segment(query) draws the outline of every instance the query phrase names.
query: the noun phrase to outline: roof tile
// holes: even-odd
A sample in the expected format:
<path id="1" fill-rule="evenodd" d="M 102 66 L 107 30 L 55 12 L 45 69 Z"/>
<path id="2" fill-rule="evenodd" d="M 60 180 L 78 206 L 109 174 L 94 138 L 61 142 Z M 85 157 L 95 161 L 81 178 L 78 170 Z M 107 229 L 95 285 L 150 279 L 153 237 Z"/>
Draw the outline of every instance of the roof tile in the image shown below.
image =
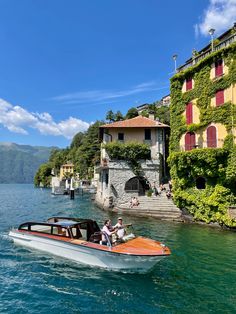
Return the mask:
<path id="1" fill-rule="evenodd" d="M 134 118 L 121 121 L 119 121 L 107 124 L 100 126 L 100 128 L 137 128 L 145 127 L 162 128 L 160 127 L 165 128 L 169 127 L 169 126 L 160 122 L 159 121 L 148 118 L 142 116 L 138 116 Z"/>

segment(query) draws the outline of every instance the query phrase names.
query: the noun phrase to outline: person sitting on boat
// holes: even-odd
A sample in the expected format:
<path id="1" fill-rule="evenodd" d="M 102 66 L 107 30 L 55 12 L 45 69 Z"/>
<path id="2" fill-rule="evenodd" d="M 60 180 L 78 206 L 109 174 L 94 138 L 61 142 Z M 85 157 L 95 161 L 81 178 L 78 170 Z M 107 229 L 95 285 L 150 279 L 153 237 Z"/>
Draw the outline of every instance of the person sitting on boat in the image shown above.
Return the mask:
<path id="1" fill-rule="evenodd" d="M 121 216 L 120 218 L 119 216 L 117 224 L 114 227 L 115 230 L 116 228 L 117 232 L 116 231 L 118 240 L 122 240 L 126 233 L 126 232 L 125 228 L 129 226 L 131 226 L 131 224 L 123 224 L 123 220 Z"/>
<path id="2" fill-rule="evenodd" d="M 111 232 L 115 230 L 113 226 L 112 227 L 112 223 L 110 219 L 108 221 L 108 228 L 110 232 L 111 230 Z"/>
<path id="3" fill-rule="evenodd" d="M 107 245 L 110 240 L 110 243 L 112 243 L 112 235 L 116 233 L 116 229 L 113 229 L 113 231 L 110 231 L 109 226 L 110 228 L 111 224 L 110 220 L 105 220 L 104 225 L 102 229 L 102 243 L 103 245 Z"/>

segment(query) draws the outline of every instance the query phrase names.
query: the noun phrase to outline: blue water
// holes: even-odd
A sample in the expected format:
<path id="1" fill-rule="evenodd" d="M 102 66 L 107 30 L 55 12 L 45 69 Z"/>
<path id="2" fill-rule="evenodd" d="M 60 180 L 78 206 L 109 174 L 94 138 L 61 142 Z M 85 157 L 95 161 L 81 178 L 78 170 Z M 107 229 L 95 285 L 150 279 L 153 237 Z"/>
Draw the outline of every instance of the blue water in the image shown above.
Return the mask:
<path id="1" fill-rule="evenodd" d="M 43 220 L 54 215 L 61 215 L 93 218 L 101 225 L 107 217 L 111 218 L 115 224 L 117 216 L 103 211 L 94 206 L 87 196 L 76 196 L 75 200 L 70 200 L 68 196 L 51 196 L 50 191 L 37 189 L 30 185 L 0 185 L 0 313 L 70 313 L 220 313 L 236 313 L 236 233 L 229 232 L 202 226 L 160 221 L 146 218 L 134 218 L 123 215 L 125 222 L 132 222 L 135 226 L 135 233 L 161 240 L 171 248 L 172 255 L 162 261 L 148 274 L 128 274 L 83 266 L 42 252 L 30 250 L 14 245 L 7 236 L 10 228 L 25 221 L 34 220 Z"/>

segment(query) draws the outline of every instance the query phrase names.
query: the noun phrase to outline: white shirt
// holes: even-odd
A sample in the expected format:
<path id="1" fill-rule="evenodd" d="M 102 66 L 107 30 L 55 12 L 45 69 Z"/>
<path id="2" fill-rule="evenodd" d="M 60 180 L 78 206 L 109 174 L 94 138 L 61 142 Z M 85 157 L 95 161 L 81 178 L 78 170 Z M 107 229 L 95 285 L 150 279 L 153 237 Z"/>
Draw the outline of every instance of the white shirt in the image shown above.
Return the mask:
<path id="1" fill-rule="evenodd" d="M 124 237 L 125 233 L 125 229 L 123 225 L 119 223 L 117 223 L 114 227 L 114 228 L 118 228 L 117 233 L 118 238 L 120 239 Z"/>

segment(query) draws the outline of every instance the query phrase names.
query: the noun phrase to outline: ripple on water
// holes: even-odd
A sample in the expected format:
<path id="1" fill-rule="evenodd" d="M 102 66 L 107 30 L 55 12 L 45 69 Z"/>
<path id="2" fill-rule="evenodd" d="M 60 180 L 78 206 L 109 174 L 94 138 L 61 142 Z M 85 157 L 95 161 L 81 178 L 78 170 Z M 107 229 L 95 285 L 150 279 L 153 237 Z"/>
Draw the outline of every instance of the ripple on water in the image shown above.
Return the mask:
<path id="1" fill-rule="evenodd" d="M 34 189 L 31 185 L 10 185 L 15 197 L 9 198 L 6 192 L 10 186 L 0 185 L 0 306 L 0 313 L 48 313 L 51 309 L 58 312 L 75 313 L 166 313 L 232 313 L 236 313 L 236 296 L 235 289 L 236 275 L 235 262 L 236 258 L 235 233 L 226 232 L 194 225 L 186 225 L 123 215 L 125 221 L 132 222 L 135 227 L 135 232 L 162 241 L 172 249 L 172 255 L 156 265 L 150 273 L 144 274 L 137 274 L 108 271 L 103 269 L 88 267 L 34 250 L 29 250 L 13 244 L 8 237 L 8 232 L 11 227 L 28 220 L 43 220 L 54 215 L 73 216 L 84 218 L 90 217 L 96 220 L 101 224 L 108 216 L 115 222 L 117 217 L 116 213 L 107 213 L 96 208 L 90 201 L 88 197 L 76 197 L 74 201 L 70 200 L 68 196 L 52 197 L 49 190 Z"/>

